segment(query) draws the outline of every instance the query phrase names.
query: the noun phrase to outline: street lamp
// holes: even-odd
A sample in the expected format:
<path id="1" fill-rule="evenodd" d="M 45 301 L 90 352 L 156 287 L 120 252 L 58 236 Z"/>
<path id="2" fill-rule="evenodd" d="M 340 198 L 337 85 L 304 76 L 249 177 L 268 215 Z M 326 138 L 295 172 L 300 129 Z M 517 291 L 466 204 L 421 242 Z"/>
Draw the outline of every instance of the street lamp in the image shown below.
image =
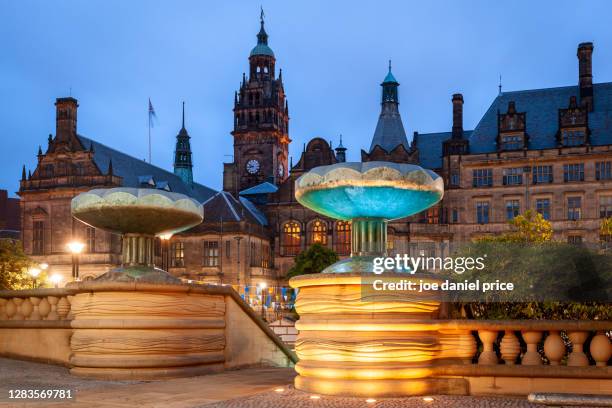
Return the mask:
<path id="1" fill-rule="evenodd" d="M 163 234 L 159 235 L 160 241 L 161 239 L 162 261 L 162 269 L 167 272 L 169 268 L 169 240 L 172 238 L 173 234 L 171 233 L 166 233 L 168 234 Z"/>
<path id="2" fill-rule="evenodd" d="M 28 272 L 32 278 L 33 279 L 32 288 L 36 288 L 37 286 L 37 278 L 41 272 L 41 270 L 40 268 L 32 267 L 30 268 L 29 268 Z"/>
<path id="3" fill-rule="evenodd" d="M 257 285 L 260 287 L 261 293 L 261 316 L 264 321 L 265 321 L 264 302 L 265 296 L 264 292 L 267 286 L 266 282 L 261 282 L 261 283 Z"/>
<path id="4" fill-rule="evenodd" d="M 69 250 L 72 254 L 72 277 L 74 281 L 79 281 L 79 256 L 83 249 L 85 244 L 77 241 L 73 241 L 69 243 L 68 242 L 67 246 Z"/>
<path id="5" fill-rule="evenodd" d="M 240 241 L 244 238 L 241 236 L 235 236 L 234 238 L 237 242 L 237 280 L 238 292 L 240 295 L 240 271 Z"/>
<path id="6" fill-rule="evenodd" d="M 55 288 L 58 288 L 60 283 L 62 280 L 63 279 L 61 275 L 56 273 L 57 274 L 53 274 L 50 278 L 51 282 L 53 283 Z"/>

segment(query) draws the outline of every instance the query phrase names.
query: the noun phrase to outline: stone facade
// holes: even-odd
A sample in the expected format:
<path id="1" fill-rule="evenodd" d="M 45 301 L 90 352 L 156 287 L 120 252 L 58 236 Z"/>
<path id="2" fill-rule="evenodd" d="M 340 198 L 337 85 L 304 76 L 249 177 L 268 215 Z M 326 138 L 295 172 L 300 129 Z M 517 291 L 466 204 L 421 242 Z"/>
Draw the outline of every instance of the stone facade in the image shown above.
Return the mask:
<path id="1" fill-rule="evenodd" d="M 0 239 L 19 239 L 21 227 L 20 222 L 20 212 L 19 199 L 8 197 L 8 193 L 7 190 L 0 190 Z"/>

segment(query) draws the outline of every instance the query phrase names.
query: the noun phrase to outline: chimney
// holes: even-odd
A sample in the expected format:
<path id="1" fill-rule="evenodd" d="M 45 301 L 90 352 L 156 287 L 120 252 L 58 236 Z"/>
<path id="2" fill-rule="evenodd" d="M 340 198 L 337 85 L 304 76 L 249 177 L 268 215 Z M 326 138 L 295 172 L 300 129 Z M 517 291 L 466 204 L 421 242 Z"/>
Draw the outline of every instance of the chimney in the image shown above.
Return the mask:
<path id="1" fill-rule="evenodd" d="M 78 102 L 75 98 L 69 97 L 57 98 L 55 103 L 56 109 L 56 142 L 69 142 L 74 137 L 76 137 L 77 121 L 77 114 Z"/>
<path id="2" fill-rule="evenodd" d="M 579 78 L 580 100 L 582 106 L 587 108 L 588 112 L 593 110 L 593 93 L 592 70 L 592 59 L 593 45 L 590 41 L 585 43 L 580 43 L 577 51 L 577 55 L 579 62 Z"/>
<path id="3" fill-rule="evenodd" d="M 453 113 L 452 138 L 457 139 L 461 139 L 463 136 L 463 103 L 464 103 L 462 94 L 458 93 L 453 95 L 452 99 Z"/>

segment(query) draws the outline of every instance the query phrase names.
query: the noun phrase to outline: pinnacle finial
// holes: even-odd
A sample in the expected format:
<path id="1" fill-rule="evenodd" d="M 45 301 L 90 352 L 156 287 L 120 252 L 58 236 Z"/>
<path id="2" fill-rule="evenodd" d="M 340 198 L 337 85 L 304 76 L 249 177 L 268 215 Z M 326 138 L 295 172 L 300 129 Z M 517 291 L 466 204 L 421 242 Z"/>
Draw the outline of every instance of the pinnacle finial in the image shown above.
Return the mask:
<path id="1" fill-rule="evenodd" d="M 388 64 L 389 73 L 391 72 L 392 66 L 392 62 L 390 58 L 389 60 L 389 66 Z"/>
<path id="2" fill-rule="evenodd" d="M 264 6 L 260 5 L 260 20 L 262 27 L 264 23 L 264 18 L 265 14 L 264 13 L 263 7 Z"/>
<path id="3" fill-rule="evenodd" d="M 185 126 L 185 103 L 183 100 L 182 105 L 182 127 L 184 130 Z"/>

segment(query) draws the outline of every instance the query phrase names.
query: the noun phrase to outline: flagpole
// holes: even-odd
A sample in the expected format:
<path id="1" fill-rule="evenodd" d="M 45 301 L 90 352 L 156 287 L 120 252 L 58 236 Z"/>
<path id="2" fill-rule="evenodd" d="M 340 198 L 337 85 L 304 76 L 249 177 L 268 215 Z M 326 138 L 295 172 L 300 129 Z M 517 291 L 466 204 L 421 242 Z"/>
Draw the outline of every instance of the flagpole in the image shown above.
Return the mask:
<path id="1" fill-rule="evenodd" d="M 148 117 L 148 160 L 150 164 L 151 162 L 151 112 L 149 108 Z M 149 99 L 149 106 L 151 106 L 150 97 Z"/>

